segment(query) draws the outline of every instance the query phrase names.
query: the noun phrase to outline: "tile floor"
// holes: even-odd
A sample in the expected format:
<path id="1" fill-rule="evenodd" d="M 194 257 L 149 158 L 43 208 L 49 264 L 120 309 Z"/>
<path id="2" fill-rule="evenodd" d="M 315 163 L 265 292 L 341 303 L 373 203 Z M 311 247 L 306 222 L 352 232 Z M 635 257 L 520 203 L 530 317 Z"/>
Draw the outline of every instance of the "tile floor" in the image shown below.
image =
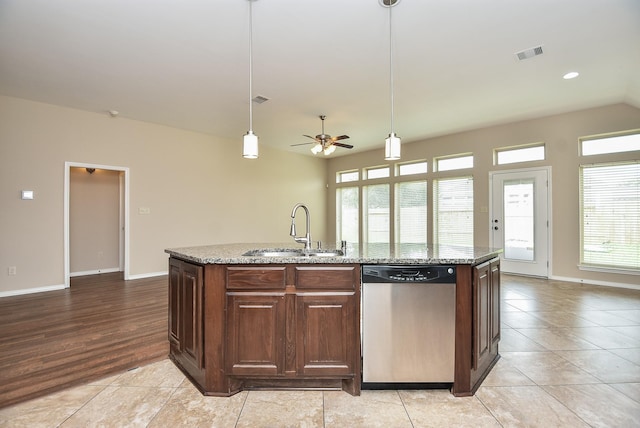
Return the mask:
<path id="1" fill-rule="evenodd" d="M 501 359 L 473 397 L 455 398 L 446 390 L 363 391 L 361 397 L 353 397 L 341 391 L 259 391 L 243 392 L 228 398 L 203 397 L 168 359 L 99 381 L 5 408 L 0 410 L 0 427 L 344 427 L 489 427 L 493 426 L 566 427 L 640 427 L 640 291 L 591 286 L 502 275 L 502 339 L 500 345 Z"/>

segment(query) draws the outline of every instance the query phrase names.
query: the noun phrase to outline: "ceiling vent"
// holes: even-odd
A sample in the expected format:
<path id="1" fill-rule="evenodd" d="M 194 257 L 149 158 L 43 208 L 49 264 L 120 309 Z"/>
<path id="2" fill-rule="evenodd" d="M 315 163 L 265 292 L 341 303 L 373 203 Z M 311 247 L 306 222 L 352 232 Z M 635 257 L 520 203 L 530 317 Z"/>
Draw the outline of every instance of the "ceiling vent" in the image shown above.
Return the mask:
<path id="1" fill-rule="evenodd" d="M 269 99 L 263 96 L 259 95 L 258 95 L 251 100 L 257 104 L 261 104 L 269 100 Z"/>
<path id="2" fill-rule="evenodd" d="M 516 55 L 519 60 L 523 60 L 537 56 L 543 54 L 543 51 L 542 46 L 539 46 L 521 51 L 516 53 Z"/>

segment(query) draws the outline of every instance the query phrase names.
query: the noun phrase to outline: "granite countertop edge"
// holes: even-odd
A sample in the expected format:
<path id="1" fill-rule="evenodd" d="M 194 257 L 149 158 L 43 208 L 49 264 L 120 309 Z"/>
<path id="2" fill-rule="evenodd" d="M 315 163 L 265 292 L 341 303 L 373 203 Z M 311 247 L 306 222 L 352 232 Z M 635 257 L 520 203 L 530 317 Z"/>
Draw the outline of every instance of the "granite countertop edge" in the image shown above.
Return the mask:
<path id="1" fill-rule="evenodd" d="M 464 251 L 472 252 L 472 255 L 456 255 L 430 256 L 422 254 L 403 256 L 386 255 L 382 256 L 373 256 L 360 255 L 357 250 L 347 248 L 346 256 L 307 256 L 281 257 L 243 256 L 248 251 L 258 249 L 291 249 L 292 245 L 257 243 L 252 244 L 223 244 L 165 249 L 165 253 L 180 259 L 200 264 L 391 264 L 406 265 L 429 264 L 475 265 L 494 258 L 501 253 L 502 249 L 480 247 L 464 248 Z M 427 246 L 432 254 L 434 249 Z"/>

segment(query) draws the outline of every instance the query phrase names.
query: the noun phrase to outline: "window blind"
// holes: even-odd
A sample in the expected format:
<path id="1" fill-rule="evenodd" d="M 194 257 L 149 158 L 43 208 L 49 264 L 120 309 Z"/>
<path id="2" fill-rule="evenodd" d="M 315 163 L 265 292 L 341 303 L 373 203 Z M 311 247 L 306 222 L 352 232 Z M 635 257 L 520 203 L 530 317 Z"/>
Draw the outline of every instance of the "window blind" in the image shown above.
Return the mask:
<path id="1" fill-rule="evenodd" d="M 619 163 L 582 166 L 580 168 L 581 249 L 581 263 L 585 265 L 640 270 L 640 163 Z"/>
<path id="2" fill-rule="evenodd" d="M 427 244 L 427 180 L 404 182 L 396 183 L 396 193 L 395 240 L 399 243 L 414 243 Z"/>
<path id="3" fill-rule="evenodd" d="M 440 245 L 452 245 L 473 246 L 473 177 L 461 177 L 463 178 L 443 179 L 434 181 L 434 226 L 435 242 Z"/>

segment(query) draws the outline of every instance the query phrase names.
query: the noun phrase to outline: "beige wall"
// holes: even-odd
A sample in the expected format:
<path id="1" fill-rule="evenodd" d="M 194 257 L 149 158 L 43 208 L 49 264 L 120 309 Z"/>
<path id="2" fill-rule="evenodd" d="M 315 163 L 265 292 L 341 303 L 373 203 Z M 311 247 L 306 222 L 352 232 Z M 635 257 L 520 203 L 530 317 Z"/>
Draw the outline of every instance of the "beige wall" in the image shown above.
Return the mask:
<path id="1" fill-rule="evenodd" d="M 65 162 L 87 163 L 130 168 L 130 274 L 135 277 L 167 271 L 165 248 L 172 247 L 237 242 L 289 242 L 290 209 L 298 202 L 306 202 L 312 213 L 312 232 L 314 239 L 325 239 L 326 166 L 324 160 L 270 149 L 262 144 L 259 160 L 246 160 L 241 157 L 241 134 L 233 141 L 198 133 L 96 113 L 70 109 L 13 98 L 0 96 L 0 229 L 0 295 L 64 285 L 63 223 L 64 205 L 63 197 Z M 20 190 L 35 190 L 35 199 L 27 202 L 20 199 Z M 7 276 L 8 266 L 17 266 L 17 276 Z M 139 207 L 150 208 L 150 215 L 138 215 Z"/>
<path id="2" fill-rule="evenodd" d="M 551 277 L 596 283 L 637 285 L 639 276 L 582 271 L 578 269 L 579 255 L 579 209 L 578 166 L 582 164 L 640 158 L 639 152 L 582 158 L 578 157 L 578 141 L 580 137 L 640 128 L 640 110 L 625 104 L 618 104 L 539 119 L 524 121 L 439 137 L 404 145 L 402 149 L 402 162 L 418 159 L 428 159 L 430 171 L 434 157 L 469 152 L 474 153 L 474 230 L 475 246 L 489 246 L 489 213 L 481 208 L 489 206 L 489 172 L 503 170 L 539 166 L 550 166 L 552 177 L 551 189 L 552 195 Z M 389 164 L 383 160 L 384 154 L 381 149 L 332 159 L 328 161 L 329 188 L 327 206 L 329 211 L 327 228 L 330 240 L 335 240 L 335 175 L 339 171 Z M 538 162 L 493 167 L 493 148 L 545 142 L 547 149 L 547 160 Z M 461 172 L 453 172 L 454 177 Z"/>
<path id="3" fill-rule="evenodd" d="M 84 168 L 71 167 L 69 178 L 69 243 L 70 271 L 72 276 L 80 274 L 87 274 L 121 270 L 120 259 L 120 179 L 121 172 L 103 169 L 97 169 L 91 174 Z"/>

